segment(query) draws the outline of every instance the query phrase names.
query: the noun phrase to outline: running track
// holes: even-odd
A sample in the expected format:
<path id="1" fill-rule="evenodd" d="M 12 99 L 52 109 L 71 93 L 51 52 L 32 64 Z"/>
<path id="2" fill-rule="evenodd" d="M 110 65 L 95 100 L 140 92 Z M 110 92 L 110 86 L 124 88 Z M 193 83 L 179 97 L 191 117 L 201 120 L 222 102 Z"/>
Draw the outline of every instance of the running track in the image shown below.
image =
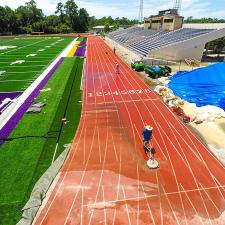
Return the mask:
<path id="1" fill-rule="evenodd" d="M 69 157 L 60 172 L 44 205 L 38 213 L 35 224 L 48 224 L 55 225 L 82 224 L 86 225 L 97 224 L 137 225 L 150 224 L 156 225 L 163 224 L 175 225 L 209 224 L 225 224 L 225 183 L 224 168 L 201 142 L 167 107 L 138 77 L 131 69 L 116 56 L 104 42 L 97 37 L 89 37 L 82 115 L 78 131 L 75 137 Z M 141 132 L 145 123 L 150 123 L 154 128 L 154 136 L 153 143 L 157 151 L 157 158 L 160 164 L 160 170 L 149 170 L 146 166 L 146 159 L 142 150 Z M 115 75 L 115 64 L 117 60 L 121 67 L 121 75 Z"/>

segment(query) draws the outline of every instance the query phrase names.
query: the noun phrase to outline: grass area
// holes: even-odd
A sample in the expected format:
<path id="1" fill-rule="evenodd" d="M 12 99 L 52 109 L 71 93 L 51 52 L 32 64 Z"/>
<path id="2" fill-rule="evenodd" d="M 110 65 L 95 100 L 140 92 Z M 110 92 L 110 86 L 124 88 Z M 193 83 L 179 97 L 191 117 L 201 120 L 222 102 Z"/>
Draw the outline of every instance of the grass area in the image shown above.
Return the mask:
<path id="1" fill-rule="evenodd" d="M 50 133 L 51 139 L 35 138 L 37 139 L 16 139 L 11 142 L 5 142 L 0 151 L 0 225 L 9 225 L 14 224 L 20 219 L 21 215 L 20 211 L 29 197 L 32 189 L 35 183 L 51 164 L 55 148 L 57 141 L 59 145 L 56 156 L 62 152 L 64 143 L 70 143 L 74 136 L 79 121 L 81 109 L 81 99 L 82 93 L 80 90 L 80 85 L 83 63 L 83 59 L 77 58 L 66 58 L 54 74 L 48 83 L 45 88 L 50 88 L 50 91 L 45 92 L 41 92 L 35 101 L 41 101 L 47 104 L 40 114 L 26 114 L 19 123 L 10 136 L 11 137 L 25 136 L 30 135 L 41 136 L 49 132 L 55 131 Z M 62 123 L 62 117 L 66 117 L 68 122 L 65 124 Z"/>
<path id="2" fill-rule="evenodd" d="M 0 75 L 0 92 L 4 92 L 23 91 L 35 80 L 46 67 L 49 64 L 53 61 L 56 57 L 74 38 L 68 37 L 58 38 L 44 37 L 30 38 L 17 38 L 4 40 L 0 39 L 0 46 L 17 46 L 14 48 L 4 50 L 0 50 L 0 71 L 6 71 Z M 24 60 L 23 64 L 16 64 L 12 65 L 10 64 L 18 60 Z M 34 56 L 26 57 L 31 54 L 37 54 Z"/>
<path id="3" fill-rule="evenodd" d="M 78 41 L 83 42 L 81 41 L 86 41 L 88 39 L 85 37 L 79 37 Z"/>

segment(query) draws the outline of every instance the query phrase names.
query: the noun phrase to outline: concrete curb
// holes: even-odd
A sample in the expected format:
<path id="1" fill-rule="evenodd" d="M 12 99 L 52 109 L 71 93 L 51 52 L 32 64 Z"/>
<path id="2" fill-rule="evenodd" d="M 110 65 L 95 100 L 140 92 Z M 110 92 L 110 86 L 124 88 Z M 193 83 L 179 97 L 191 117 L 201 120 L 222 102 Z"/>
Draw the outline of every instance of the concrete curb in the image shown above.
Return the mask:
<path id="1" fill-rule="evenodd" d="M 64 163 L 70 150 L 71 146 L 71 144 L 67 145 L 64 145 L 65 149 L 61 155 L 58 158 L 49 168 L 39 180 L 35 185 L 31 194 L 30 198 L 22 210 L 23 214 L 22 215 L 22 219 L 16 224 L 19 225 L 31 225 L 38 211 L 42 204 L 43 200 L 44 200 L 49 189 L 60 170 Z"/>

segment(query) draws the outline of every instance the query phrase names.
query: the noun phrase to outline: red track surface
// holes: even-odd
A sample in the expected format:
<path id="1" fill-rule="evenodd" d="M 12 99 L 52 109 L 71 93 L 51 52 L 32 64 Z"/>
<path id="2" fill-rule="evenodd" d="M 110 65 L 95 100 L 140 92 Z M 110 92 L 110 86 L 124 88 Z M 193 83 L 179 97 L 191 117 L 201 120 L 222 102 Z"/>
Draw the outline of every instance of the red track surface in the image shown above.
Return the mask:
<path id="1" fill-rule="evenodd" d="M 167 107 L 137 76 L 134 72 L 115 55 L 103 41 L 96 37 L 89 37 L 84 96 L 83 111 L 79 128 L 73 143 L 72 150 L 45 205 L 37 216 L 36 224 L 49 224 L 53 225 L 72 224 L 135 224 L 139 225 L 146 224 L 187 224 L 225 224 L 225 183 L 224 168 L 201 142 Z M 145 123 L 151 124 L 154 128 L 154 136 L 153 143 L 157 151 L 157 158 L 160 164 L 160 170 L 149 170 L 146 166 L 146 160 L 143 153 L 141 132 Z M 115 64 L 117 60 L 121 67 L 121 75 L 115 75 Z"/>

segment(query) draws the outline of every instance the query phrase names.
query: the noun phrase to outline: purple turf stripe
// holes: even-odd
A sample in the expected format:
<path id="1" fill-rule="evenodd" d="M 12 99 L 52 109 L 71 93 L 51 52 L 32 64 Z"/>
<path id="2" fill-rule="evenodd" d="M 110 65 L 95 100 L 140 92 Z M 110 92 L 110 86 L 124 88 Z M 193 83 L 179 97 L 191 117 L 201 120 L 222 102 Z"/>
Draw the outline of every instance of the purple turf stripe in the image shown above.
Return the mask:
<path id="1" fill-rule="evenodd" d="M 0 131 L 0 138 L 6 139 L 10 134 L 16 126 L 23 116 L 32 103 L 34 98 L 38 95 L 40 91 L 47 83 L 56 70 L 60 65 L 63 62 L 64 58 L 60 58 L 58 62 L 55 65 L 49 72 L 46 76 L 40 83 L 33 91 L 23 104 L 20 107 L 17 111 L 10 119 Z M 0 145 L 3 144 L 2 140 L 1 142 L 0 140 Z"/>
<path id="2" fill-rule="evenodd" d="M 2 109 L 6 107 L 9 103 L 2 105 L 3 101 L 7 98 L 10 98 L 12 100 L 16 98 L 23 93 L 21 92 L 12 92 L 4 93 L 6 92 L 2 93 L 0 91 L 0 113 Z"/>
<path id="3" fill-rule="evenodd" d="M 80 45 L 86 45 L 86 41 L 82 41 L 81 43 L 80 41 Z"/>
<path id="4" fill-rule="evenodd" d="M 82 56 L 83 48 L 84 47 L 78 47 L 75 53 L 75 56 L 79 56 L 77 57 Z"/>
<path id="5" fill-rule="evenodd" d="M 86 48 L 86 41 L 82 41 L 81 43 L 80 41 L 80 47 L 78 47 L 74 55 L 75 56 L 80 57 L 84 57 Z"/>

